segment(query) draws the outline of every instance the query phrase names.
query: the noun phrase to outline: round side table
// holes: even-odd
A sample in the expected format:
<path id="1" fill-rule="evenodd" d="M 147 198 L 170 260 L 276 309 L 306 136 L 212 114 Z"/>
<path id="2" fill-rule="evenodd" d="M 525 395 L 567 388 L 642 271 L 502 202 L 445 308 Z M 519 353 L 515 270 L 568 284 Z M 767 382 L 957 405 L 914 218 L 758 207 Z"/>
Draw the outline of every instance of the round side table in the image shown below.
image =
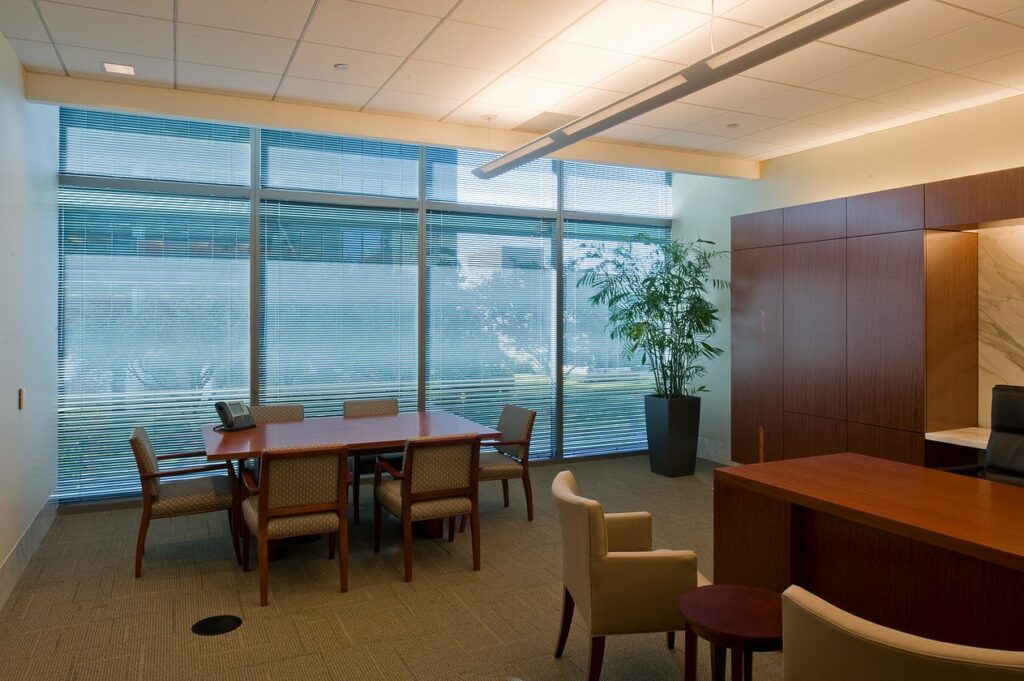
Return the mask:
<path id="1" fill-rule="evenodd" d="M 685 620 L 684 681 L 696 681 L 696 637 L 700 636 L 710 643 L 712 654 L 711 667 L 713 681 L 724 681 L 726 649 L 731 650 L 731 681 L 750 681 L 752 677 L 752 653 L 782 650 L 781 594 L 759 588 L 736 585 L 708 585 L 688 591 L 679 598 L 678 606 Z"/>

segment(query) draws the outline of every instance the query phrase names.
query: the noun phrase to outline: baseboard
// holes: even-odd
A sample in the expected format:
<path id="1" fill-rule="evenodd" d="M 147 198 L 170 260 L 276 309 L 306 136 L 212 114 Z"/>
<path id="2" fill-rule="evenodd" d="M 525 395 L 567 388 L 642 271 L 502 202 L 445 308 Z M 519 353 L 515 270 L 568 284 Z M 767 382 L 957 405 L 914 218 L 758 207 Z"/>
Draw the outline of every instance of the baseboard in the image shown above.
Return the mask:
<path id="1" fill-rule="evenodd" d="M 56 501 L 52 499 L 47 501 L 23 534 L 16 545 L 0 566 L 0 609 L 7 602 L 17 583 L 49 529 L 55 517 L 58 505 Z"/>
<path id="2" fill-rule="evenodd" d="M 707 460 L 724 465 L 732 465 L 731 456 L 731 449 L 728 443 L 715 440 L 708 438 L 698 437 L 698 457 Z"/>

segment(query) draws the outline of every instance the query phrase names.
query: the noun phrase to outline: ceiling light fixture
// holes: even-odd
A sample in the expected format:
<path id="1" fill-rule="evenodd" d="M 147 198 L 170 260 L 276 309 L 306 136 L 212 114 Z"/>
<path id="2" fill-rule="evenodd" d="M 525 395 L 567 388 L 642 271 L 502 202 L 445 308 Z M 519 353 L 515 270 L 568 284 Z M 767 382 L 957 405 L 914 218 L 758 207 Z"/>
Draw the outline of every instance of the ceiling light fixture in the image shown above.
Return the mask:
<path id="1" fill-rule="evenodd" d="M 485 180 L 575 143 L 590 136 L 729 78 L 900 4 L 907 0 L 825 0 L 681 70 L 563 126 L 473 170 L 474 175 Z"/>
<path id="2" fill-rule="evenodd" d="M 113 63 L 108 63 L 104 62 L 103 65 L 104 69 L 107 73 L 111 73 L 120 75 L 133 76 L 136 74 L 133 66 Z"/>
<path id="3" fill-rule="evenodd" d="M 336 63 L 335 65 L 334 63 L 334 68 L 340 71 L 348 71 L 350 68 L 349 64 L 345 63 Z"/>

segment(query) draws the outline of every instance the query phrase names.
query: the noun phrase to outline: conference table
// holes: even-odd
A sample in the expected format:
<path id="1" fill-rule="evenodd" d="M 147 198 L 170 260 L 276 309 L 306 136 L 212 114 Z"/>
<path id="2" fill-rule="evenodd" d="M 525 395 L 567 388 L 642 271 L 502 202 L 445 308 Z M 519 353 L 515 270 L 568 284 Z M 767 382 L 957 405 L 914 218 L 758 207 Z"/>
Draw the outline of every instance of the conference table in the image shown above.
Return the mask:
<path id="1" fill-rule="evenodd" d="M 1024 627 L 1020 627 L 1024 599 L 1024 488 L 852 453 L 844 453 L 716 469 L 714 475 L 714 582 L 744 584 L 781 592 L 793 583 L 849 612 L 884 626 L 940 641 L 1007 650 L 1024 650 Z"/>
<path id="2" fill-rule="evenodd" d="M 202 433 L 207 459 L 211 461 L 237 461 L 259 456 L 263 450 L 282 447 L 296 447 L 338 443 L 346 445 L 348 456 L 357 457 L 402 449 L 406 440 L 413 437 L 464 434 L 472 433 L 480 436 L 482 440 L 497 440 L 501 436 L 499 431 L 451 413 L 442 411 L 403 412 L 393 416 L 307 418 L 300 421 L 258 424 L 252 428 L 235 431 L 218 431 L 216 423 L 203 426 Z M 441 537 L 441 521 L 428 521 L 421 525 L 421 531 L 434 538 Z"/>

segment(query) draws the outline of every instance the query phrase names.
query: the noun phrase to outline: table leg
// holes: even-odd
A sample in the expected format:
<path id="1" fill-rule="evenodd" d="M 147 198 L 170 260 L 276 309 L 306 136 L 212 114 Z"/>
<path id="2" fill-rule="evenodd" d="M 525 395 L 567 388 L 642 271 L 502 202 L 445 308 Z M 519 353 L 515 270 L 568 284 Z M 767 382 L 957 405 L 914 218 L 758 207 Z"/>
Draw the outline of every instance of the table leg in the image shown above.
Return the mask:
<path id="1" fill-rule="evenodd" d="M 744 681 L 752 681 L 752 651 L 744 651 L 743 658 L 743 665 L 744 673 L 743 677 Z"/>
<path id="2" fill-rule="evenodd" d="M 696 681 L 696 676 L 697 638 L 694 632 L 688 629 L 684 629 L 684 681 Z"/>
<path id="3" fill-rule="evenodd" d="M 712 681 L 725 681 L 726 648 L 711 643 L 711 648 L 712 654 L 711 661 Z"/>
<path id="4" fill-rule="evenodd" d="M 745 652 L 740 648 L 733 648 L 731 652 L 731 681 L 743 681 L 743 677 L 745 670 Z"/>

